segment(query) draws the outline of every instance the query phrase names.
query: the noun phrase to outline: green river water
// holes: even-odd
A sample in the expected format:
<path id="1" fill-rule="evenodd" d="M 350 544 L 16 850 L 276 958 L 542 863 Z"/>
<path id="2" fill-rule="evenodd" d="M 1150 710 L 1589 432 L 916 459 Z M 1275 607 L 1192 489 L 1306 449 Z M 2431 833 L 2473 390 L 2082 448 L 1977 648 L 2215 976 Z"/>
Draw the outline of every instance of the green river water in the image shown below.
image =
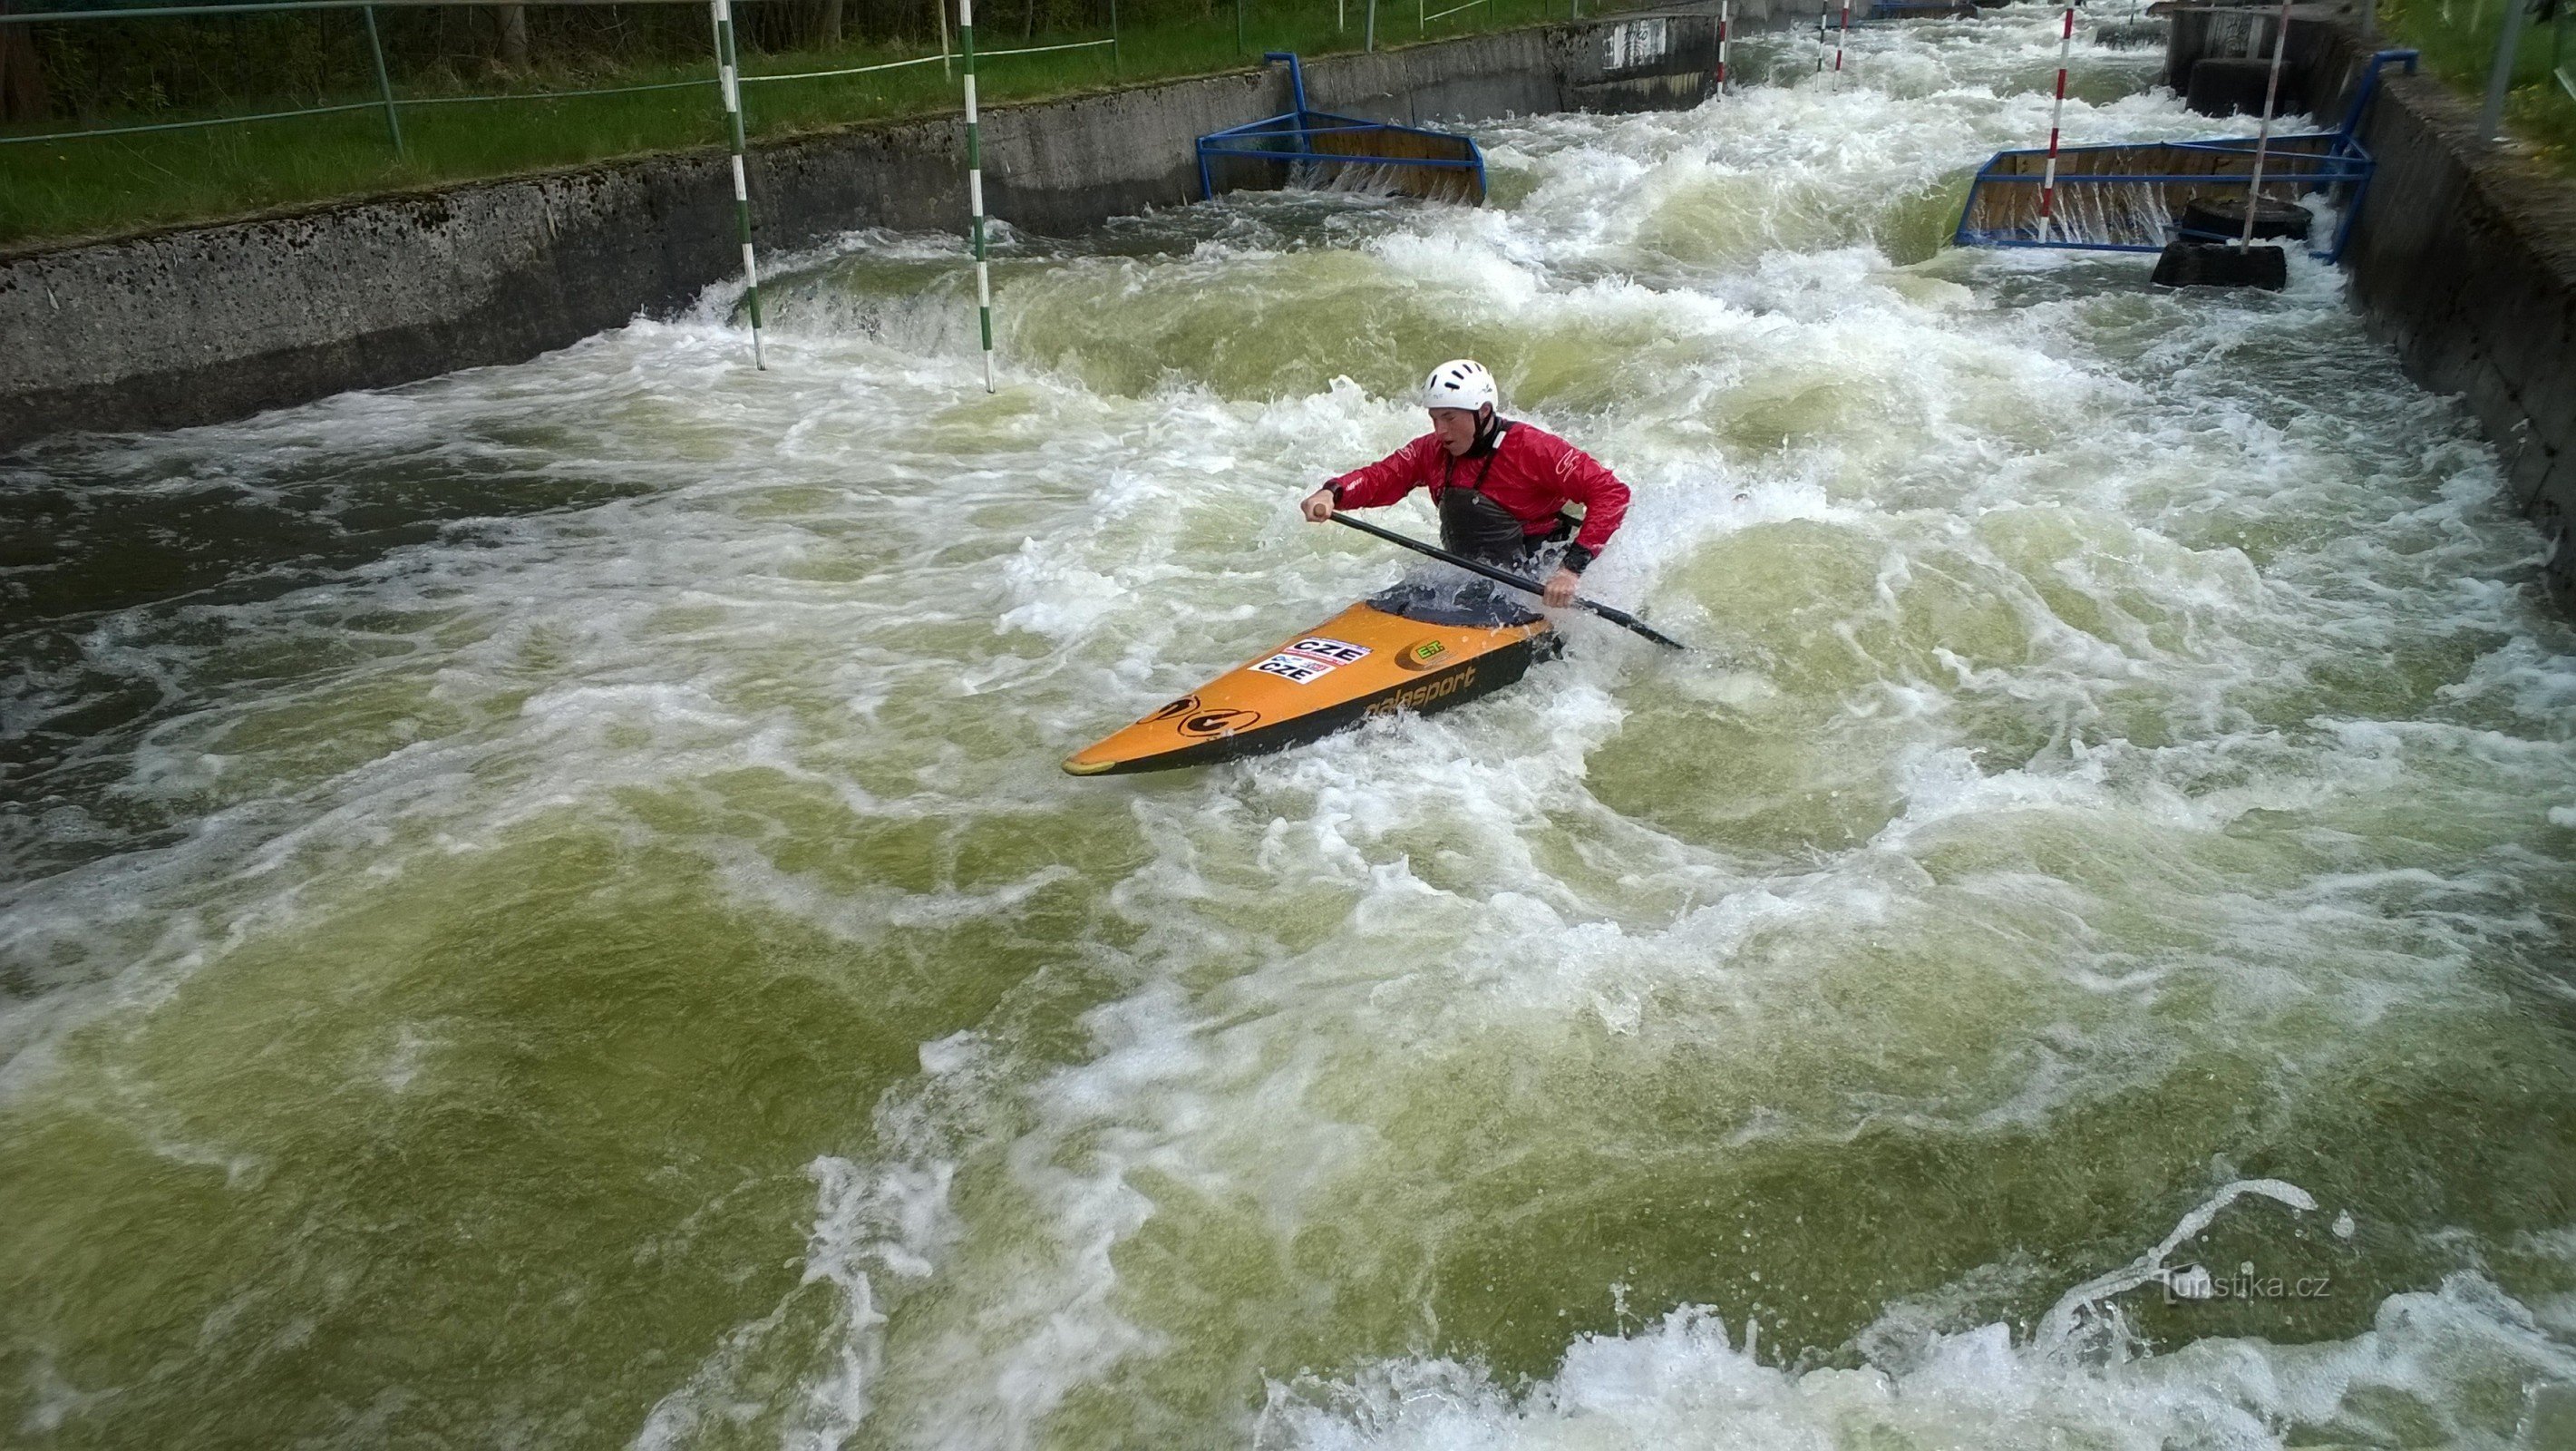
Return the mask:
<path id="1" fill-rule="evenodd" d="M 2044 133 L 2055 15 L 2023 6 L 1974 22 L 1866 32 L 1839 85 L 1781 51 L 1778 84 L 1684 113 L 1489 123 L 1496 204 L 1480 211 L 1295 193 L 1157 213 L 1074 243 L 1007 237 L 996 275 L 1006 386 L 980 392 L 955 239 L 867 234 L 787 266 L 761 375 L 723 297 L 532 361 L 173 434 L 58 439 L 1 464 L 0 1443 L 31 1447 L 2509 1447 L 2576 1443 L 2576 633 L 2536 593 L 2541 549 L 2461 408 L 2409 385 L 2319 264 L 2280 296 L 2152 293 L 2143 260 L 1940 251 L 1970 165 Z M 1420 430 L 1407 387 L 1451 355 L 1491 363 L 1514 411 L 1575 438 L 1635 485 L 1638 504 L 1590 587 L 1705 647 L 1683 658 L 1577 619 L 1568 657 L 1502 695 L 1258 761 L 1140 779 L 1069 780 L 1058 758 L 1395 576 L 1384 546 L 1294 520 L 1298 494 Z M 2146 85 L 2156 58 L 2081 47 L 2072 140 L 2207 131 Z"/>

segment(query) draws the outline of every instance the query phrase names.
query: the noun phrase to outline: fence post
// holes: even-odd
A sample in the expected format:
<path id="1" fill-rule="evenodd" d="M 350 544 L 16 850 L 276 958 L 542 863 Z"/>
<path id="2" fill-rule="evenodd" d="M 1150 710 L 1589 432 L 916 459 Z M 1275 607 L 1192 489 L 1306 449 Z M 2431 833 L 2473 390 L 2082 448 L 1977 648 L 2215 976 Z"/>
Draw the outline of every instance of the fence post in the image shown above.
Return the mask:
<path id="1" fill-rule="evenodd" d="M 2529 8 L 2526 0 L 2506 0 L 2499 40 L 2480 115 L 2478 138 L 2482 143 L 2492 143 L 2501 135 L 2504 104 L 2509 90 L 2523 23 Z"/>
<path id="2" fill-rule="evenodd" d="M 993 347 L 986 225 L 981 168 L 975 58 L 971 0 L 958 0 L 958 31 L 963 67 L 963 111 L 966 135 L 972 249 L 976 275 L 980 339 L 986 392 L 995 392 Z"/>
<path id="3" fill-rule="evenodd" d="M 401 158 L 405 151 L 397 110 L 378 30 L 375 8 L 371 5 L 363 8 L 364 25 L 370 44 L 375 75 L 384 109 L 390 139 L 397 158 Z"/>
<path id="4" fill-rule="evenodd" d="M 737 56 L 729 0 L 711 0 L 717 43 L 717 60 L 721 95 L 728 122 L 736 221 L 746 282 L 746 304 L 751 330 L 755 369 L 766 370 L 762 347 L 762 323 L 747 185 L 745 132 L 741 112 Z"/>
<path id="5" fill-rule="evenodd" d="M 934 10 L 938 17 L 939 37 L 944 79 L 954 79 L 954 75 L 948 19 L 948 0 L 933 0 Z"/>
<path id="6" fill-rule="evenodd" d="M 1367 8 L 1365 22 L 1365 38 L 1364 49 L 1368 52 L 1374 53 L 1378 0 L 1367 0 Z"/>

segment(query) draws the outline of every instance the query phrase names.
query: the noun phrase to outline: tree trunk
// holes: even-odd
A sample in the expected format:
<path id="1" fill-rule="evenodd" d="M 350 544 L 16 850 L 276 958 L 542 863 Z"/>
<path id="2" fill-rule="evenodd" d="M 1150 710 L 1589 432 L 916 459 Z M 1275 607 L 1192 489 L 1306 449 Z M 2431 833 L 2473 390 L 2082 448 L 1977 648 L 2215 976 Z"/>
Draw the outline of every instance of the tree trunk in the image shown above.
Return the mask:
<path id="1" fill-rule="evenodd" d="M 0 119 L 9 122 L 34 121 L 46 115 L 50 98 L 29 27 L 13 25 L 0 28 Z M 11 10 L 10 0 L 0 0 L 0 14 Z"/>
<path id="2" fill-rule="evenodd" d="M 505 68 L 524 72 L 529 67 L 529 48 L 525 5 L 511 4 L 498 7 L 495 13 L 499 31 L 500 62 Z"/>
<path id="3" fill-rule="evenodd" d="M 842 44 L 844 29 L 844 0 L 823 0 L 819 25 L 819 41 L 826 48 L 836 48 Z"/>

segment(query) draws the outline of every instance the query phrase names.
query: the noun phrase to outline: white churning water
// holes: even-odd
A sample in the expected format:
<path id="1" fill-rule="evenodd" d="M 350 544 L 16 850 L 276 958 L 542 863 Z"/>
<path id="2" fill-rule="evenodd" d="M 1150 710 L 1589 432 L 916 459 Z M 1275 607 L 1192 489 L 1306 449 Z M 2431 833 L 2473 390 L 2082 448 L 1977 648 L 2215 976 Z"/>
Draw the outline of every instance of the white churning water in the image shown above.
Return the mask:
<path id="1" fill-rule="evenodd" d="M 1490 124 L 1491 208 L 1277 195 L 1153 215 L 1074 245 L 1008 238 L 997 271 L 1007 387 L 982 394 L 953 239 L 861 235 L 779 279 L 767 374 L 718 315 L 625 328 L 540 360 L 164 436 L 58 440 L 9 463 L 0 976 L 0 1439 L 23 1445 L 2246 1447 L 2562 1445 L 2576 1414 L 2575 637 L 2535 596 L 2539 547 L 2459 408 L 2411 387 L 2313 264 L 2280 296 L 2151 293 L 2144 259 L 1939 252 L 1972 163 L 2043 134 L 2054 15 L 2023 6 L 1973 22 L 1865 31 L 1839 86 L 1777 41 L 1780 84 L 1686 113 Z M 1291 516 L 1296 495 L 1420 427 L 1403 394 L 1430 361 L 1468 353 L 1496 367 L 1512 410 L 1576 438 L 1637 486 L 1637 507 L 1592 582 L 1702 649 L 1680 658 L 1581 620 L 1567 660 L 1488 700 L 1258 761 L 1137 780 L 1070 781 L 1059 757 L 1391 577 L 1403 560 Z M 2089 51 L 2066 120 L 2075 141 L 2208 130 L 2144 86 L 2153 58 Z"/>

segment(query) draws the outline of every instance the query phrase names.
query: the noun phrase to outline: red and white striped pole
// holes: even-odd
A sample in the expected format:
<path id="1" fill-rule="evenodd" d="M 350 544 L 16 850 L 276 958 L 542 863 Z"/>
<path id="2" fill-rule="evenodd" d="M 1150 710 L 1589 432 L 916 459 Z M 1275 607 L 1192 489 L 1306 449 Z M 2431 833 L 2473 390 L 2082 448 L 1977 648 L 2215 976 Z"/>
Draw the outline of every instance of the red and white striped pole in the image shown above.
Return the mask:
<path id="1" fill-rule="evenodd" d="M 2040 198 L 2039 243 L 2046 246 L 2052 239 L 2053 201 L 2060 149 L 2060 120 L 2067 88 L 2068 70 L 2076 8 L 2071 0 L 2063 12 L 2060 64 L 2057 73 L 2043 185 Z"/>
<path id="2" fill-rule="evenodd" d="M 1840 11 L 1840 21 L 1837 33 L 1833 67 L 1834 72 L 1839 75 L 1843 69 L 1844 59 L 1844 48 L 1848 33 L 1850 5 L 1848 0 L 1842 0 Z"/>
<path id="3" fill-rule="evenodd" d="M 2252 164 L 2245 214 L 2238 246 L 2240 251 L 2249 249 L 2254 238 L 2257 210 L 2260 204 L 2269 135 L 2278 99 L 2278 83 L 2282 73 L 2287 33 L 2291 18 L 2291 0 L 2284 0 L 2276 24 L 2275 44 L 2271 61 L 2265 102 Z"/>
<path id="4" fill-rule="evenodd" d="M 1730 56 L 1732 0 L 1721 0 L 1719 23 L 1716 76 L 1718 92 L 1721 98 L 1727 94 L 1728 84 L 1728 67 Z"/>

